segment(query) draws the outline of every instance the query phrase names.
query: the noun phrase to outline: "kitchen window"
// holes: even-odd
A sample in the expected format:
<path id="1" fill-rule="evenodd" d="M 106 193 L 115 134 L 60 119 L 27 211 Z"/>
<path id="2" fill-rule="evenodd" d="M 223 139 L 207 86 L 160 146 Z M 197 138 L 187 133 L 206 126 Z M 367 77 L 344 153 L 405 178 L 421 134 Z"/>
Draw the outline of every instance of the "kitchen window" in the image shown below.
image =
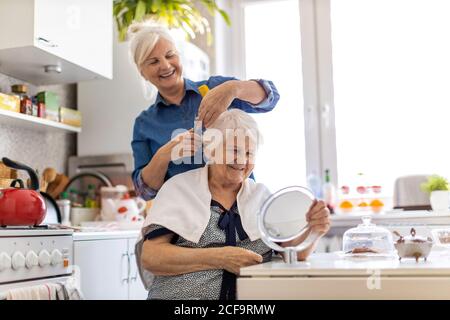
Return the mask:
<path id="1" fill-rule="evenodd" d="M 301 59 L 301 43 L 299 21 L 299 8 L 297 0 L 283 0 L 279 1 L 248 1 L 243 3 L 242 7 L 244 38 L 243 52 L 244 78 L 249 79 L 263 78 L 274 82 L 282 98 L 275 109 L 269 113 L 255 115 L 254 117 L 264 135 L 264 142 L 258 152 L 255 170 L 255 176 L 258 181 L 263 181 L 271 189 L 276 190 L 289 185 L 306 184 L 306 167 L 303 118 L 302 72 Z"/>
<path id="2" fill-rule="evenodd" d="M 242 20 L 245 32 L 235 43 L 245 51 L 245 73 L 250 77 L 260 75 L 273 79 L 279 88 L 282 97 L 277 108 L 287 116 L 285 120 L 274 112 L 260 121 L 268 139 L 267 149 L 258 159 L 261 181 L 276 179 L 275 175 L 283 177 L 277 187 L 294 183 L 305 184 L 307 175 L 318 174 L 323 178 L 325 169 L 330 169 L 332 181 L 341 185 L 354 185 L 362 172 L 368 185 L 382 185 L 384 195 L 392 196 L 394 180 L 401 175 L 438 173 L 450 178 L 450 152 L 444 143 L 450 111 L 448 100 L 450 65 L 450 45 L 448 41 L 450 2 L 445 0 L 286 0 L 273 1 L 242 0 L 234 9 L 235 16 Z M 295 142 L 294 150 L 280 151 L 285 146 L 273 146 L 287 136 Z M 302 180 L 292 177 L 283 180 L 294 166 Z M 297 106 L 291 115 L 285 111 L 288 106 Z M 278 137 L 271 136 L 274 131 L 280 133 Z M 301 37 L 301 49 L 296 46 Z M 264 16 L 264 8 L 271 13 Z M 283 152 L 294 157 L 284 157 Z M 300 29 L 300 37 L 295 35 Z"/>
<path id="3" fill-rule="evenodd" d="M 445 138 L 448 134 L 449 103 L 450 44 L 447 40 L 450 27 L 450 2 L 445 0 L 332 0 L 330 9 L 335 119 L 336 127 L 337 172 L 340 184 L 346 184 L 353 180 L 358 172 L 363 172 L 372 183 L 385 186 L 386 192 L 391 195 L 395 178 L 401 175 L 438 173 L 450 177 L 450 151 L 445 145 Z"/>

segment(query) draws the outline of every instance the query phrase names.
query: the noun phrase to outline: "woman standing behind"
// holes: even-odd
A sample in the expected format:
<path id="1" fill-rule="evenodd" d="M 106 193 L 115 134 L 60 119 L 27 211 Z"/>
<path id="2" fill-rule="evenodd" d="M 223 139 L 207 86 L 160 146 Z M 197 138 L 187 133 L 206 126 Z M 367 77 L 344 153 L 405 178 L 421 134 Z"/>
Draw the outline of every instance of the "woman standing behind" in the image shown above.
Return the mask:
<path id="1" fill-rule="evenodd" d="M 200 146 L 198 135 L 194 134 L 193 126 L 197 115 L 204 126 L 208 127 L 216 120 L 218 116 L 230 107 L 237 108 L 249 113 L 261 113 L 271 111 L 279 100 L 279 93 L 271 81 L 259 80 L 241 81 L 231 77 L 213 76 L 207 80 L 196 82 L 183 78 L 182 73 L 183 68 L 173 39 L 166 28 L 157 26 L 147 26 L 143 25 L 132 27 L 133 36 L 131 42 L 131 54 L 142 77 L 156 87 L 158 91 L 155 103 L 139 115 L 135 121 L 132 144 L 135 166 L 133 173 L 133 180 L 138 194 L 146 200 L 152 199 L 165 181 L 174 175 L 204 166 L 204 162 L 200 163 L 194 163 L 184 160 L 180 165 L 173 162 L 187 155 L 191 158 L 197 150 L 191 146 Z M 202 98 L 199 89 L 201 85 L 205 85 L 211 90 Z M 178 129 L 184 129 L 188 131 L 173 138 L 173 134 Z"/>

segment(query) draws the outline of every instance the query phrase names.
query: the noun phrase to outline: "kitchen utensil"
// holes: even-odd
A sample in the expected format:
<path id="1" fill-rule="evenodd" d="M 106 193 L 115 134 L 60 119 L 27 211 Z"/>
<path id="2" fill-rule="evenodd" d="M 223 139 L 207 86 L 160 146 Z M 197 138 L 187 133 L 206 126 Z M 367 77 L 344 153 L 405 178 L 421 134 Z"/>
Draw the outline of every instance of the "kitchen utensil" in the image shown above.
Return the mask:
<path id="1" fill-rule="evenodd" d="M 55 169 L 51 168 L 46 168 L 43 172 L 42 176 L 40 189 L 42 192 L 46 192 L 48 187 L 48 184 L 54 181 L 56 177 L 57 173 Z"/>
<path id="2" fill-rule="evenodd" d="M 433 244 L 433 240 L 429 237 L 425 237 L 417 236 L 414 228 L 411 227 L 410 236 L 404 237 L 394 230 L 394 232 L 399 238 L 395 244 L 395 249 L 396 247 L 400 261 L 403 258 L 414 258 L 417 263 L 421 257 L 426 261 L 429 254 L 432 248 Z"/>
<path id="3" fill-rule="evenodd" d="M 40 194 L 44 197 L 46 204 L 47 209 L 45 218 L 42 224 L 61 224 L 62 220 L 61 212 L 57 203 L 54 198 L 47 193 L 41 191 Z"/>
<path id="4" fill-rule="evenodd" d="M 9 188 L 0 190 L 0 226 L 6 226 L 39 225 L 44 220 L 46 212 L 46 202 L 43 196 L 39 192 L 39 180 L 37 175 L 33 169 L 23 164 L 15 162 L 7 158 L 3 158 L 2 161 L 8 167 L 20 170 L 25 170 L 30 177 L 31 185 L 31 189 L 19 188 Z M 14 184 L 19 181 L 16 180 L 12 182 Z"/>
<path id="5" fill-rule="evenodd" d="M 383 228 L 371 223 L 371 216 L 364 216 L 362 219 L 363 223 L 354 228 L 352 228 L 346 231 L 343 236 L 343 249 L 344 253 L 353 256 L 389 255 L 393 255 L 395 251 L 394 248 L 392 234 L 385 228 Z"/>
<path id="6" fill-rule="evenodd" d="M 12 179 L 0 178 L 0 189 L 5 189 L 10 187 L 12 182 L 16 179 Z"/>
<path id="7" fill-rule="evenodd" d="M 279 242 L 286 242 L 303 235 L 306 235 L 308 223 L 306 219 L 306 215 L 314 201 L 314 197 L 311 191 L 305 188 L 296 186 L 286 188 L 282 189 L 272 195 L 266 200 L 258 214 L 258 225 L 262 240 L 270 247 L 275 250 L 281 252 L 287 252 L 287 257 L 286 262 L 292 264 L 297 263 L 297 251 L 301 251 L 310 245 L 317 239 L 318 235 L 314 233 L 310 233 L 306 236 L 305 240 L 295 247 L 280 247 Z"/>
<path id="8" fill-rule="evenodd" d="M 17 179 L 17 171 L 7 166 L 0 161 L 0 178 L 11 179 Z"/>
<path id="9" fill-rule="evenodd" d="M 46 192 L 52 196 L 54 199 L 58 198 L 61 193 L 65 190 L 69 182 L 69 178 L 63 174 L 57 174 L 54 180 L 47 186 L 47 190 Z"/>
<path id="10" fill-rule="evenodd" d="M 66 199 L 59 199 L 61 200 L 57 200 L 56 202 L 58 205 L 61 215 L 61 224 L 68 226 L 70 226 L 70 218 L 71 204 L 70 200 Z"/>

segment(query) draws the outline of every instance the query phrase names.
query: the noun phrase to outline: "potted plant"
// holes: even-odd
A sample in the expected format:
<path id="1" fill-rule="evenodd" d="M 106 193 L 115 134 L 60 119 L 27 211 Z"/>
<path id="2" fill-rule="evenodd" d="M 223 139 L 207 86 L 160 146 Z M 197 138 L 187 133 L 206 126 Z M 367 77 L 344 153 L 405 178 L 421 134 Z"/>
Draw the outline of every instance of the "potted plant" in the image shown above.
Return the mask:
<path id="1" fill-rule="evenodd" d="M 422 190 L 430 195 L 430 200 L 431 206 L 434 211 L 448 211 L 450 203 L 448 181 L 444 177 L 437 175 L 433 175 L 429 177 L 426 183 L 421 184 Z"/>
<path id="2" fill-rule="evenodd" d="M 206 32 L 208 45 L 212 43 L 212 38 L 210 26 L 208 21 L 203 15 L 200 10 L 202 6 L 207 9 L 210 14 L 214 16 L 217 11 L 229 26 L 231 24 L 228 14 L 223 10 L 219 8 L 215 0 L 114 0 L 114 5 L 113 14 L 117 23 L 119 34 L 119 41 L 125 41 L 128 28 L 133 22 L 138 22 L 150 20 L 165 25 L 169 28 L 177 28 L 183 30 L 188 39 L 194 39 L 196 33 L 204 34 Z"/>

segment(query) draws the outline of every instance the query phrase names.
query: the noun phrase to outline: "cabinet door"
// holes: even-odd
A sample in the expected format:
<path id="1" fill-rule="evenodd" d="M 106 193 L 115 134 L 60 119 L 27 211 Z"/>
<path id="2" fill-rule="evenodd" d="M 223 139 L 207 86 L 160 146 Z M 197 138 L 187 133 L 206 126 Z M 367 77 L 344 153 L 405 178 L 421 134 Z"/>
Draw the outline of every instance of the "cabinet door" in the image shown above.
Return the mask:
<path id="1" fill-rule="evenodd" d="M 135 245 L 138 238 L 128 239 L 128 251 L 130 255 L 130 271 L 129 294 L 129 300 L 143 300 L 147 299 L 148 293 L 143 284 L 140 278 L 139 273 L 137 266 L 135 252 Z"/>
<path id="2" fill-rule="evenodd" d="M 34 18 L 35 22 L 34 35 L 34 45 L 57 56 L 65 59 L 64 52 L 66 51 L 64 42 L 68 41 L 64 38 L 72 35 L 67 32 L 66 13 L 67 1 L 63 0 L 62 1 L 50 0 L 34 0 Z"/>
<path id="3" fill-rule="evenodd" d="M 80 268 L 81 276 L 81 289 L 86 299 L 128 299 L 128 258 L 128 244 L 127 239 L 113 239 L 109 240 L 74 241 L 74 263 Z"/>
<path id="4" fill-rule="evenodd" d="M 113 1 L 109 0 L 35 0 L 35 45 L 64 59 L 108 78 L 112 78 L 112 34 L 113 22 L 112 11 Z"/>

